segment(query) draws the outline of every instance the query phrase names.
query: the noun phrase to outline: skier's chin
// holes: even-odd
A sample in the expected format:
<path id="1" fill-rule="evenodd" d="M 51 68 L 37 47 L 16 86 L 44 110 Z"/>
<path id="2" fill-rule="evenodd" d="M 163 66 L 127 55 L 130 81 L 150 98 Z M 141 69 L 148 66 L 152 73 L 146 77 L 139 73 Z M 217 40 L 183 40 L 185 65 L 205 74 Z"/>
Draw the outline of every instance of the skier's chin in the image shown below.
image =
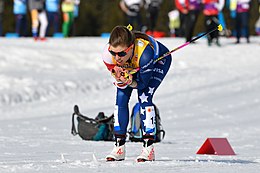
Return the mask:
<path id="1" fill-rule="evenodd" d="M 117 62 L 118 65 L 122 66 L 124 64 L 122 60 L 121 62 Z"/>

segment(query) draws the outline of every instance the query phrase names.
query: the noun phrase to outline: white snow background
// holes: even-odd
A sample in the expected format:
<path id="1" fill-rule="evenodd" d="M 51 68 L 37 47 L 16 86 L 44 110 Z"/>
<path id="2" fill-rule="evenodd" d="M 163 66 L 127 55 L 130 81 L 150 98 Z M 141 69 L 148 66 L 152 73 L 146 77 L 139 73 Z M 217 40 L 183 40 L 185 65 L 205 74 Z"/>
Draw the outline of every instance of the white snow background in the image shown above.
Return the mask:
<path id="1" fill-rule="evenodd" d="M 105 172 L 109 173 L 134 172 L 150 173 L 155 172 L 172 172 L 205 173 L 232 172 L 259 173 L 260 167 L 260 37 L 251 37 L 251 44 L 243 43 L 238 45 L 232 44 L 236 39 L 221 38 L 221 47 L 214 46 L 208 47 L 205 39 L 200 39 L 195 44 L 191 44 L 173 53 L 173 60 L 171 68 L 167 76 L 155 94 L 154 103 L 159 107 L 163 126 L 166 133 L 165 139 L 160 143 L 155 144 L 156 162 L 137 163 L 135 159 L 141 151 L 142 143 L 126 142 L 127 152 L 125 161 L 117 162 L 106 162 L 105 157 L 113 148 L 114 142 L 106 142 L 84 141 L 78 136 L 71 136 L 71 115 L 75 104 L 79 105 L 81 112 L 93 118 L 102 110 L 108 116 L 113 113 L 115 98 L 115 89 L 110 75 L 102 61 L 101 54 L 108 39 L 104 38 L 86 37 L 82 38 L 54 39 L 50 38 L 45 42 L 35 42 L 30 38 L 11 39 L 1 38 L 0 43 L 0 160 L 0 173 L 10 172 L 27 173 L 41 172 L 46 173 Z M 198 155 L 196 153 L 206 139 L 215 138 L 227 138 L 236 155 L 232 156 Z M 184 43 L 184 39 L 176 38 L 164 38 L 158 40 L 167 46 L 170 50 Z M 134 91 L 130 103 L 131 108 L 137 100 L 137 95 Z"/>

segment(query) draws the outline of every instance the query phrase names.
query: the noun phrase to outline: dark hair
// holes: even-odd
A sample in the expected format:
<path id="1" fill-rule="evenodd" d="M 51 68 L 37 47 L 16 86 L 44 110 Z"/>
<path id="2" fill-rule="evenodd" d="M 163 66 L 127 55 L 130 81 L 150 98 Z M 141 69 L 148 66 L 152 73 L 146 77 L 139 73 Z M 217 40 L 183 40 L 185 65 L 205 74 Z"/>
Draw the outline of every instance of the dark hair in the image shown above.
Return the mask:
<path id="1" fill-rule="evenodd" d="M 112 31 L 110 35 L 109 42 L 110 45 L 114 47 L 116 47 L 120 45 L 128 47 L 132 44 L 133 44 L 135 40 L 135 36 L 127 27 L 123 26 L 116 26 Z"/>

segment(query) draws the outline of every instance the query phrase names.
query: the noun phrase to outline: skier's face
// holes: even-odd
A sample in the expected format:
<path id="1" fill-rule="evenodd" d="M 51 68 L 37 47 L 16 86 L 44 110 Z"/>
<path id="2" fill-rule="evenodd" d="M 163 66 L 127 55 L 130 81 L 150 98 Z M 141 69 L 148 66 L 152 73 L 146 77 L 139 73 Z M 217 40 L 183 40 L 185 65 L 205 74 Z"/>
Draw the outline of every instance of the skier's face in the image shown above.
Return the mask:
<path id="1" fill-rule="evenodd" d="M 117 47 L 109 46 L 109 49 L 108 49 L 112 56 L 114 56 L 117 63 L 117 64 L 121 66 L 124 65 L 127 60 L 131 57 L 132 53 L 133 52 L 129 50 L 133 50 L 133 44 L 128 47 L 118 45 Z"/>

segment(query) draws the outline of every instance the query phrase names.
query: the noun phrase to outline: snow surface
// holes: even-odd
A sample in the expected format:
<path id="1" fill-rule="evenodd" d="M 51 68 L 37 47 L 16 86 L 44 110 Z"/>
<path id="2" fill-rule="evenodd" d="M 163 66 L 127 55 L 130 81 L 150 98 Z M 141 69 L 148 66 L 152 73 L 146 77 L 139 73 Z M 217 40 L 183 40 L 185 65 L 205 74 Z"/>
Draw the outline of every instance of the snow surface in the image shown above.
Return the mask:
<path id="1" fill-rule="evenodd" d="M 127 142 L 126 161 L 105 163 L 105 156 L 113 149 L 113 142 L 106 142 L 84 141 L 78 136 L 74 137 L 70 134 L 71 126 L 71 115 L 75 104 L 79 105 L 81 112 L 91 117 L 95 117 L 99 111 L 104 111 L 106 115 L 111 115 L 114 107 L 115 93 L 115 88 L 112 84 L 112 80 L 101 59 L 102 49 L 108 40 L 104 38 L 87 37 L 87 38 L 50 39 L 46 42 L 34 42 L 31 38 L 11 39 L 0 38 L 0 45 L 0 173 L 10 172 L 29 173 L 41 172 L 46 173 L 69 172 L 106 172 L 111 173 L 120 172 L 190 172 L 210 173 L 225 172 L 259 172 L 260 166 L 260 37 L 251 37 L 252 44 L 243 43 L 238 45 L 231 44 L 236 40 L 221 38 L 222 47 L 213 46 L 208 47 L 205 39 L 200 39 L 196 44 L 192 44 L 174 53 L 172 66 L 167 76 L 155 95 L 154 101 L 160 109 L 163 127 L 166 131 L 166 136 L 163 142 L 155 144 L 156 162 L 136 163 L 135 159 L 141 151 L 141 143 L 135 143 Z M 232 147 L 237 155 L 233 156 L 198 155 L 196 153 L 205 140 L 212 137 L 227 138 Z M 184 43 L 184 39 L 174 38 L 160 39 L 170 50 Z M 135 91 L 130 102 L 130 108 L 137 101 Z"/>

